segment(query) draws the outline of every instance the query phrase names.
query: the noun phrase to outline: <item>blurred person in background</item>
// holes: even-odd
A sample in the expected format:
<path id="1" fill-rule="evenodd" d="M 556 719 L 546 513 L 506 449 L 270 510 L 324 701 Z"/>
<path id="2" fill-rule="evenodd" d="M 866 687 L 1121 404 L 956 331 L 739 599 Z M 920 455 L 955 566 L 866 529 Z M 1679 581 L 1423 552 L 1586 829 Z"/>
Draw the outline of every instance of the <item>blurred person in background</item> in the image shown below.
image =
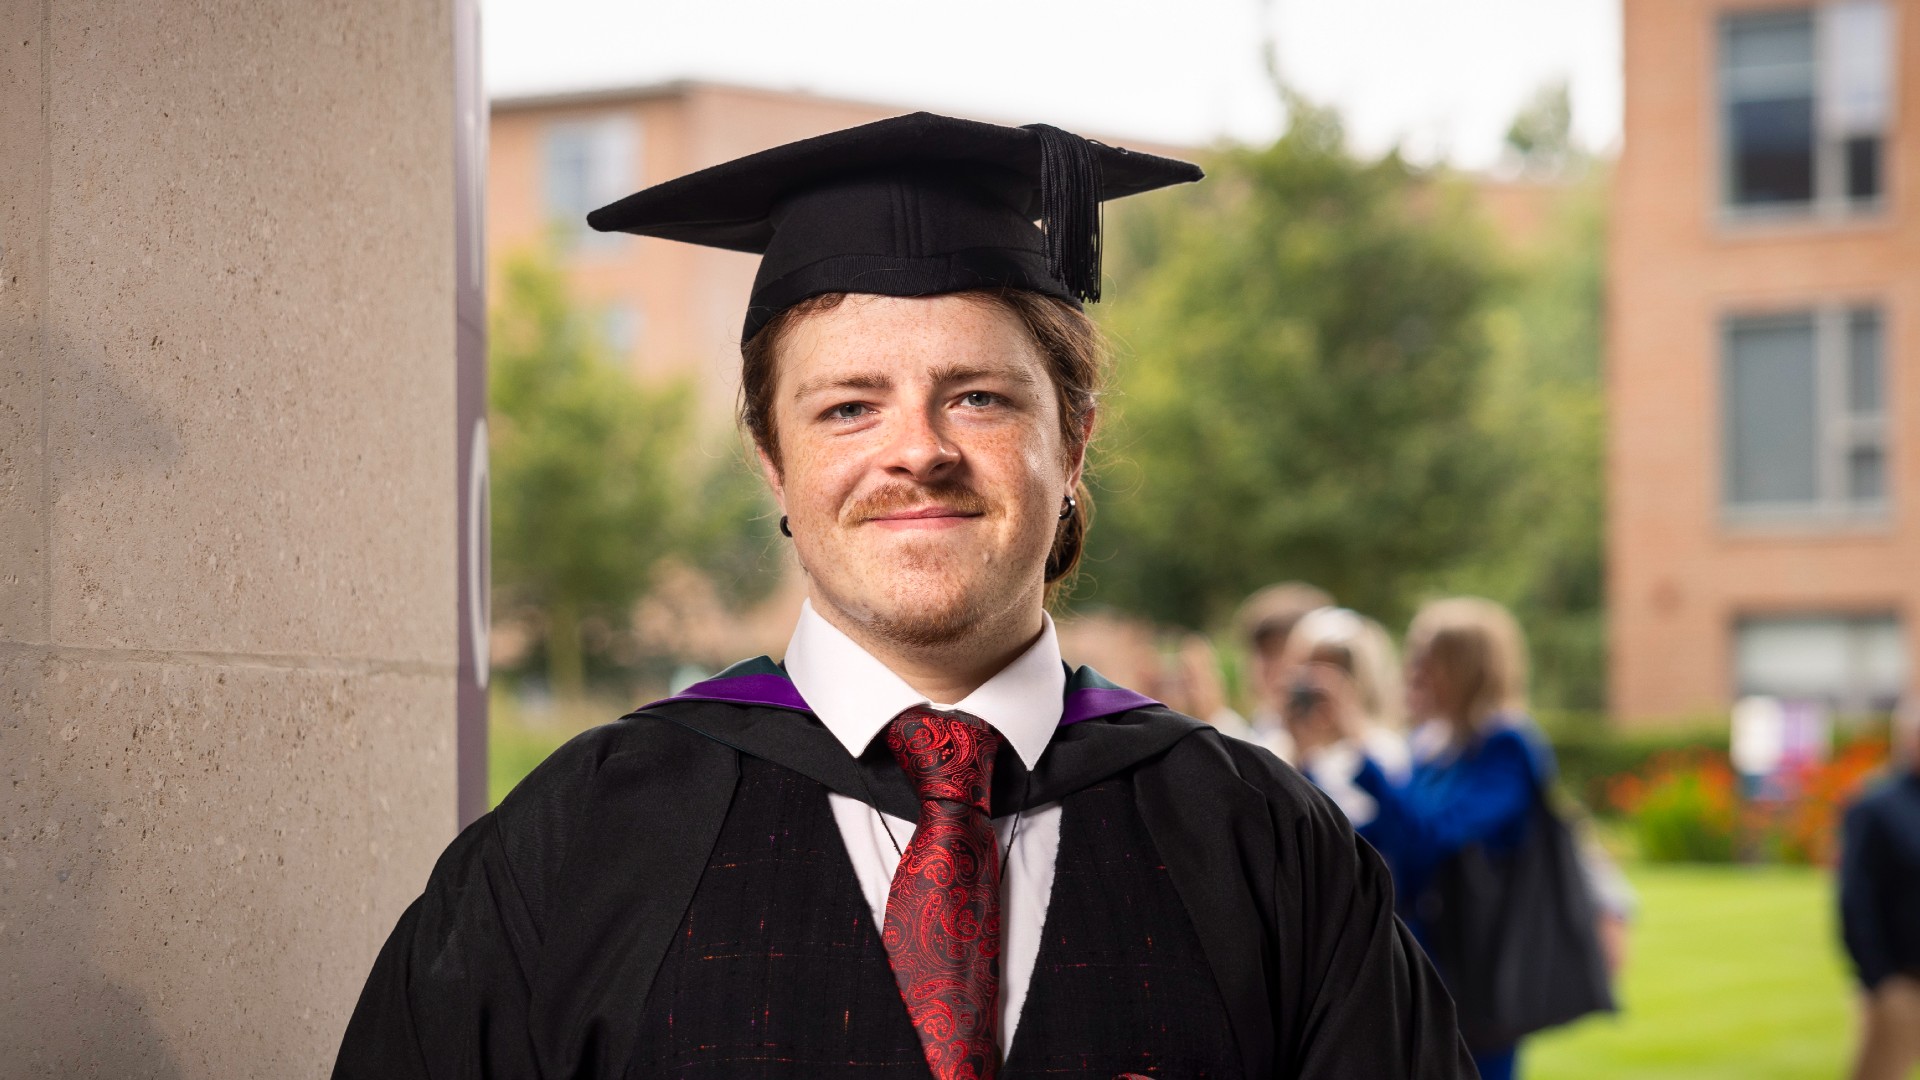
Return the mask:
<path id="1" fill-rule="evenodd" d="M 1452 598 L 1427 604 L 1415 617 L 1407 635 L 1406 703 L 1413 722 L 1411 771 L 1401 778 L 1369 752 L 1316 763 L 1315 775 L 1332 789 L 1349 782 L 1372 799 L 1376 810 L 1359 830 L 1389 861 L 1405 917 L 1429 951 L 1436 951 L 1436 935 L 1452 931 L 1437 924 L 1430 898 L 1448 864 L 1474 847 L 1496 858 L 1517 853 L 1536 819 L 1536 807 L 1556 768 L 1550 746 L 1527 716 L 1525 648 L 1519 628 L 1505 607 L 1479 598 Z M 1367 748 L 1377 726 L 1358 705 L 1360 693 L 1326 664 L 1311 665 L 1333 706 L 1325 712 L 1348 747 Z M 1518 1040 L 1476 1043 L 1463 1006 L 1463 1028 L 1484 1080 L 1506 1080 L 1516 1075 Z M 1494 963 L 1492 956 L 1463 956 L 1441 974 L 1459 999 L 1466 985 L 1479 985 L 1486 973 L 1467 966 Z M 1590 882 L 1571 864 L 1581 921 L 1592 934 Z M 1590 939 L 1593 965 L 1601 963 L 1598 941 Z"/>
<path id="2" fill-rule="evenodd" d="M 1412 762 L 1405 732 L 1404 694 L 1398 657 L 1390 636 L 1380 624 L 1346 608 L 1324 607 L 1306 614 L 1292 629 L 1278 666 L 1289 678 L 1283 714 L 1302 770 L 1325 791 L 1357 827 L 1372 822 L 1378 810 L 1374 799 L 1353 782 L 1361 756 L 1371 760 L 1396 784 L 1406 783 Z M 1350 727 L 1361 731 L 1357 743 L 1346 735 Z M 1336 720 L 1336 712 L 1351 717 L 1350 724 Z"/>
<path id="3" fill-rule="evenodd" d="M 1158 697 L 1173 710 L 1208 722 L 1223 734 L 1253 742 L 1253 732 L 1247 720 L 1229 705 L 1218 654 L 1210 640 L 1203 634 L 1189 632 L 1181 635 L 1177 649 L 1162 661 Z"/>
<path id="4" fill-rule="evenodd" d="M 1841 921 L 1845 945 L 1862 988 L 1860 1040 L 1852 1073 L 1853 1080 L 1900 1080 L 1920 1065 L 1920 699 L 1909 699 L 1896 713 L 1893 725 L 1894 773 L 1861 796 L 1845 811 L 1839 882 Z"/>
<path id="5" fill-rule="evenodd" d="M 1249 653 L 1254 708 L 1249 719 L 1252 741 L 1293 763 L 1295 750 L 1284 720 L 1284 707 L 1290 687 L 1284 656 L 1291 631 L 1308 612 L 1335 604 L 1333 598 L 1323 589 L 1301 582 L 1283 582 L 1259 590 L 1243 601 L 1235 620 Z"/>

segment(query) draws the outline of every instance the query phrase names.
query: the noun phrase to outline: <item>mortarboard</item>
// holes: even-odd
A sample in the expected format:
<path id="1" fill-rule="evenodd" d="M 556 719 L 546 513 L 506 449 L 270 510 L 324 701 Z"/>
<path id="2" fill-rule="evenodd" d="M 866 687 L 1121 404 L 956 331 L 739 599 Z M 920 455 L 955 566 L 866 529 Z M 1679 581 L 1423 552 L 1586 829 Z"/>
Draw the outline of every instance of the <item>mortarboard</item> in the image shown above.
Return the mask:
<path id="1" fill-rule="evenodd" d="M 1016 128 L 916 112 L 780 146 L 655 185 L 588 214 L 590 227 L 761 254 L 741 340 L 749 340 L 781 310 L 825 292 L 920 296 L 995 286 L 1023 289 L 1074 302 L 1100 298 L 1100 202 L 1202 178 L 1201 170 L 1190 163 L 1104 145 L 1044 124 Z"/>

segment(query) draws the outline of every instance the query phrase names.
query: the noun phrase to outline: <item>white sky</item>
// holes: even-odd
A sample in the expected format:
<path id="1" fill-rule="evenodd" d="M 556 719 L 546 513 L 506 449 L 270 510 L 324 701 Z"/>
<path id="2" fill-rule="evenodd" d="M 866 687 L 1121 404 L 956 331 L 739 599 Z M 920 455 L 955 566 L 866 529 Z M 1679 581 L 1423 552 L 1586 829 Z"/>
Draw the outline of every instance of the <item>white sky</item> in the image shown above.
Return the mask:
<path id="1" fill-rule="evenodd" d="M 1180 144 L 1201 144 L 1223 137 L 1256 142 L 1276 135 L 1281 117 L 1260 60 L 1266 26 L 1273 28 L 1283 76 L 1310 97 L 1339 107 L 1356 150 L 1374 154 L 1397 143 L 1415 159 L 1484 168 L 1497 160 L 1507 123 L 1535 89 L 1551 79 L 1570 80 L 1577 138 L 1592 149 L 1616 146 L 1621 114 L 1619 0 L 973 0 L 935 4 L 887 0 L 482 0 L 485 77 L 490 95 L 648 83 L 686 77 L 795 89 L 906 107 L 954 110 L 1017 123 L 1043 120 L 1060 126 Z"/>

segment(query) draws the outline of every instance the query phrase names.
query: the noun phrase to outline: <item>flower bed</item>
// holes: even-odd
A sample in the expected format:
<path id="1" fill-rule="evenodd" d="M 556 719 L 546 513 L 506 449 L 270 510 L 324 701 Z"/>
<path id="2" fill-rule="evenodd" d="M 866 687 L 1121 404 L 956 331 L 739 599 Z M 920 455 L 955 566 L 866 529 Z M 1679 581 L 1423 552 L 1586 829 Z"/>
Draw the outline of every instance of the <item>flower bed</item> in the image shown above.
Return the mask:
<path id="1" fill-rule="evenodd" d="M 1745 792 L 1724 751 L 1698 749 L 1657 754 L 1642 769 L 1607 779 L 1604 805 L 1627 819 L 1643 860 L 1655 863 L 1756 861 L 1830 865 L 1836 854 L 1838 816 L 1846 804 L 1885 763 L 1888 750 L 1884 738 L 1870 737 L 1850 741 L 1829 761 L 1807 763 L 1777 776 L 1764 792 Z"/>

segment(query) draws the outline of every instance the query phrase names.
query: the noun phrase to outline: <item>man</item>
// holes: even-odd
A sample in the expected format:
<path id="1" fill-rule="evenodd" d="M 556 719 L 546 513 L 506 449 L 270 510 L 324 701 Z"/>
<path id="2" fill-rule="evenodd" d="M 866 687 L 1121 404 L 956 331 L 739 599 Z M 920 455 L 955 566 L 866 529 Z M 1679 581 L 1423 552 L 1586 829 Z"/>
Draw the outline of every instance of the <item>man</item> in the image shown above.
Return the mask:
<path id="1" fill-rule="evenodd" d="M 1304 582 L 1290 581 L 1267 586 L 1248 597 L 1241 605 L 1235 620 L 1250 657 L 1256 706 L 1250 722 L 1252 740 L 1290 763 L 1296 763 L 1297 748 L 1285 721 L 1286 706 L 1292 689 L 1293 671 L 1287 660 L 1287 649 L 1293 629 L 1309 612 L 1333 606 L 1334 600 L 1326 591 Z"/>
<path id="2" fill-rule="evenodd" d="M 452 845 L 383 950 L 344 1040 L 336 1077 L 1006 1077 L 1066 1075 L 1449 1077 L 1470 1075 L 1445 991 L 1393 912 L 1384 868 L 1309 785 L 1269 756 L 1061 661 L 1044 597 L 1075 565 L 1088 519 L 1082 473 L 1102 357 L 1078 302 L 1097 293 L 1098 201 L 1200 177 L 1191 165 L 1095 145 L 1053 128 L 1013 129 L 917 114 L 781 147 L 640 192 L 589 217 L 593 226 L 762 252 L 743 336 L 743 416 L 808 583 L 808 600 L 782 665 L 760 658 L 572 741 Z"/>
<path id="3" fill-rule="evenodd" d="M 1893 728 L 1896 770 L 1887 781 L 1860 797 L 1845 813 L 1839 881 L 1844 942 L 1863 989 L 1861 1038 L 1852 1075 L 1855 1080 L 1901 1080 L 1920 1064 L 1920 702 L 1911 701 L 1895 715 Z"/>

